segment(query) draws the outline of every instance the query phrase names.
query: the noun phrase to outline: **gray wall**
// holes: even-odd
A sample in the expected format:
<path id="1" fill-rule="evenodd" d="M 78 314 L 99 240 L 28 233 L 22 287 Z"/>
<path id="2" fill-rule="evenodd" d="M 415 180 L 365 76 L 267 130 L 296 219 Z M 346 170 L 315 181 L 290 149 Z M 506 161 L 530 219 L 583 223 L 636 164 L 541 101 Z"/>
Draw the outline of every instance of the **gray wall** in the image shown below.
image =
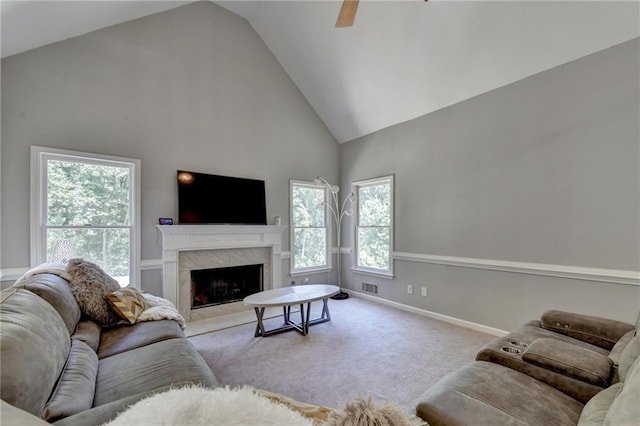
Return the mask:
<path id="1" fill-rule="evenodd" d="M 161 255 L 155 232 L 158 217 L 177 217 L 176 170 L 183 169 L 227 175 L 262 179 L 266 180 L 268 217 L 281 216 L 285 225 L 288 220 L 289 178 L 313 180 L 318 174 L 337 181 L 338 173 L 338 144 L 261 40 L 245 20 L 210 2 L 201 2 L 125 23 L 3 59 L 2 64 L 2 225 L 2 250 L 1 269 L 29 267 L 29 146 L 37 145 L 135 158 L 142 160 L 142 260 L 160 259 Z M 143 271 L 143 289 L 161 295 L 160 270 Z M 285 232 L 282 250 L 288 250 L 288 236 Z M 283 280 L 290 280 L 283 269 Z"/>
<path id="2" fill-rule="evenodd" d="M 341 175 L 343 187 L 353 181 L 395 173 L 395 251 L 419 255 L 432 255 L 618 270 L 640 271 L 640 209 L 639 55 L 640 43 L 637 39 L 515 83 L 439 111 L 341 145 Z M 502 329 L 511 329 L 551 308 L 564 308 L 633 322 L 640 303 L 640 287 L 635 286 L 478 269 L 401 260 L 395 260 L 396 274 L 394 281 L 347 273 L 350 287 L 360 291 L 362 281 L 379 284 L 381 297 L 431 311 Z M 419 289 L 409 296 L 405 285 L 428 287 L 428 297 L 421 297 Z M 344 245 L 350 245 L 351 233 L 346 232 Z"/>

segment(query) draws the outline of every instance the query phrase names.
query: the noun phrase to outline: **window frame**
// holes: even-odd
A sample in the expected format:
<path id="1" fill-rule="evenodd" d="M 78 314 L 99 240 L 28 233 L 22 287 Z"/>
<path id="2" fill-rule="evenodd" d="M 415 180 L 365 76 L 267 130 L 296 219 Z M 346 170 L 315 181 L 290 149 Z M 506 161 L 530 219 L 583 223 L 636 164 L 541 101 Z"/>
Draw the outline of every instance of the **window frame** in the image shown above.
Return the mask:
<path id="1" fill-rule="evenodd" d="M 290 270 L 289 275 L 292 277 L 310 274 L 311 273 L 320 273 L 327 272 L 332 270 L 332 256 L 333 252 L 332 243 L 331 223 L 332 219 L 328 208 L 329 198 L 328 189 L 323 186 L 318 186 L 313 182 L 291 179 L 289 191 L 289 216 L 290 230 L 289 234 L 290 240 Z M 307 228 L 305 227 L 296 227 L 294 223 L 293 212 L 293 192 L 295 186 L 300 187 L 305 187 L 319 190 L 324 192 L 324 216 L 325 242 L 325 264 L 316 266 L 301 268 L 295 268 L 295 228 Z"/>
<path id="2" fill-rule="evenodd" d="M 395 195 L 394 174 L 352 182 L 352 192 L 356 195 L 357 199 L 354 207 L 353 218 L 353 262 L 352 271 L 387 278 L 394 278 L 394 263 L 393 259 L 394 247 L 394 230 L 395 214 L 394 203 Z M 390 224 L 388 225 L 389 231 L 389 252 L 388 259 L 389 269 L 384 269 L 374 268 L 360 265 L 359 233 L 360 225 L 360 189 L 366 187 L 377 186 L 375 185 L 388 184 L 390 189 Z"/>
<path id="3" fill-rule="evenodd" d="M 140 201 L 141 197 L 140 176 L 141 160 L 135 159 L 37 146 L 31 146 L 30 189 L 31 206 L 30 211 L 30 256 L 31 268 L 47 261 L 47 245 L 46 238 L 48 226 L 47 221 L 47 165 L 49 160 L 58 160 L 99 165 L 124 167 L 129 169 L 130 221 L 128 227 L 130 231 L 129 262 L 129 286 L 140 289 L 141 285 L 140 255 L 141 239 L 140 222 L 141 214 Z"/>

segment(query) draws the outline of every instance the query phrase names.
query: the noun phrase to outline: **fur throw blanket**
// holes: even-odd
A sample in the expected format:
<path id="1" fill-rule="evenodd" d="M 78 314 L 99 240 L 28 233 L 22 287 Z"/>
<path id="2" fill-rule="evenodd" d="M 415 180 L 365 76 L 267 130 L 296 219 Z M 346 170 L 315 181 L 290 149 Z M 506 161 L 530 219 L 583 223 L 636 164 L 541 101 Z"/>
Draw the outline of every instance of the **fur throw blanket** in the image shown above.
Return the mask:
<path id="1" fill-rule="evenodd" d="M 152 425 L 177 426 L 181 425 L 254 426 L 284 425 L 289 426 L 429 426 L 419 418 L 404 413 L 398 406 L 390 404 L 377 408 L 373 406 L 370 397 L 366 399 L 359 398 L 347 404 L 344 410 L 336 411 L 323 407 L 302 403 L 280 395 L 246 386 L 233 389 L 228 386 L 210 389 L 193 385 L 156 394 L 139 401 L 120 414 L 104 426 L 143 426 Z"/>
<path id="2" fill-rule="evenodd" d="M 15 282 L 14 286 L 21 286 L 23 282 L 35 275 L 48 273 L 51 274 L 56 275 L 68 281 L 71 281 L 71 277 L 66 270 L 67 265 L 60 263 L 43 263 L 39 265 L 30 269 L 26 272 Z"/>
<path id="3" fill-rule="evenodd" d="M 147 307 L 140 315 L 137 319 L 137 322 L 157 320 L 167 319 L 176 321 L 184 329 L 186 325 L 186 322 L 184 318 L 177 310 L 172 302 L 164 298 L 147 293 L 142 293 L 143 296 L 147 305 Z"/>
<path id="4" fill-rule="evenodd" d="M 247 426 L 313 426 L 311 420 L 281 404 L 274 403 L 270 400 L 255 393 L 252 388 L 246 387 L 235 389 L 224 387 L 210 389 L 194 386 L 166 391 L 139 401 L 120 414 L 113 420 L 106 425 L 111 426 L 149 426 L 153 425 L 178 426 L 186 425 Z"/>
<path id="5" fill-rule="evenodd" d="M 377 408 L 372 404 L 371 397 L 366 398 L 368 399 L 358 398 L 348 403 L 343 411 L 333 411 L 330 415 L 326 426 L 427 426 L 429 425 L 418 417 L 408 415 L 398 407 L 396 405 L 390 404 Z"/>

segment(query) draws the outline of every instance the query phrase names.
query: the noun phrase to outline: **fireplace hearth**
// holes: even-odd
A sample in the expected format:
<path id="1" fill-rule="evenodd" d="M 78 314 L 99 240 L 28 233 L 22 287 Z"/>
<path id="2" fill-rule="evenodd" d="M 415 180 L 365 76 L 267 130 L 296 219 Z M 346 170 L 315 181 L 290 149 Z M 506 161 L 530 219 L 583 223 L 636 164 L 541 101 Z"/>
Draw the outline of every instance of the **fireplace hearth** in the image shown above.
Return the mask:
<path id="1" fill-rule="evenodd" d="M 196 309 L 229 303 L 237 302 L 243 300 L 245 297 L 263 290 L 263 276 L 264 264 L 254 264 L 252 265 L 247 265 L 228 267 L 222 267 L 190 271 L 191 277 L 191 292 L 192 298 L 191 308 Z"/>

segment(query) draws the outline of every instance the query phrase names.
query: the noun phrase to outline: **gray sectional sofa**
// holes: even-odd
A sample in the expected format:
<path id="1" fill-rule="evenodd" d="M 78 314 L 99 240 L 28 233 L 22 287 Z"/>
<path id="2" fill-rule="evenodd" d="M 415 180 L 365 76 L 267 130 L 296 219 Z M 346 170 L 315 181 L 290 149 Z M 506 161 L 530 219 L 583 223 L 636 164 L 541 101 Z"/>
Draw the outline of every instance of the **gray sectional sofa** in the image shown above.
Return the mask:
<path id="1" fill-rule="evenodd" d="M 161 320 L 109 327 L 102 327 L 84 316 L 63 274 L 37 273 L 25 277 L 1 293 L 0 306 L 1 391 L 2 407 L 0 411 L 1 425 L 51 423 L 70 425 L 96 425 L 109 421 L 131 404 L 152 393 L 182 385 L 195 384 L 210 387 L 217 386 L 216 378 L 195 348 L 186 338 L 179 324 L 172 320 Z"/>
<path id="2" fill-rule="evenodd" d="M 416 414 L 432 426 L 445 425 L 568 425 L 597 426 L 604 425 L 629 426 L 640 425 L 640 337 L 636 334 L 640 323 L 640 312 L 635 325 L 596 317 L 559 311 L 546 311 L 539 320 L 529 322 L 513 332 L 492 341 L 479 351 L 474 362 L 443 378 L 422 396 L 416 408 Z"/>

